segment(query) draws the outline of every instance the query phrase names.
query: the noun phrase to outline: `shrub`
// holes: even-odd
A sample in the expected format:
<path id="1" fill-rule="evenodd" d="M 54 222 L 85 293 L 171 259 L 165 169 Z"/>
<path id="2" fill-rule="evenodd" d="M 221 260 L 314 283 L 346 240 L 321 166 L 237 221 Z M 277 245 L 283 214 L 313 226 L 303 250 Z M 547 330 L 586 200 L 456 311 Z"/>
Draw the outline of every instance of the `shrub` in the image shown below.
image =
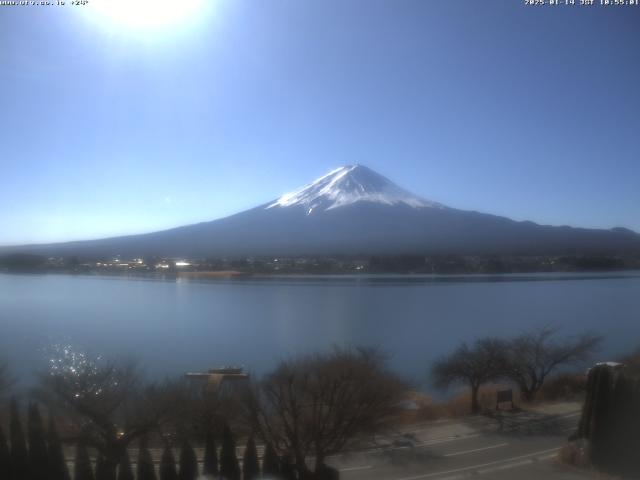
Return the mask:
<path id="1" fill-rule="evenodd" d="M 12 480 L 28 480 L 29 471 L 28 462 L 28 453 L 23 428 L 19 416 L 19 410 L 17 402 L 14 397 L 11 402 L 10 413 L 10 427 L 11 449 L 11 460 Z"/>
<path id="2" fill-rule="evenodd" d="M 178 480 L 178 475 L 176 467 L 175 460 L 173 453 L 168 444 L 164 450 L 161 458 L 160 467 L 160 480 Z"/>
<path id="3" fill-rule="evenodd" d="M 260 473 L 257 452 L 256 446 L 254 441 L 252 437 L 250 437 L 247 442 L 244 454 L 243 461 L 243 480 L 254 480 L 260 477 Z"/>
<path id="4" fill-rule="evenodd" d="M 179 480 L 195 480 L 198 475 L 198 467 L 196 454 L 189 442 L 185 440 L 182 445 L 180 455 L 180 463 Z"/>
<path id="5" fill-rule="evenodd" d="M 152 458 L 147 446 L 145 439 L 140 442 L 139 450 L 137 472 L 137 480 L 156 480 L 156 476 Z"/>
<path id="6" fill-rule="evenodd" d="M 111 477 L 111 472 L 106 461 L 105 457 L 101 454 L 99 454 L 96 460 L 95 473 L 95 480 L 111 480 L 110 475 Z"/>
<path id="7" fill-rule="evenodd" d="M 10 463 L 11 459 L 9 447 L 8 447 L 4 433 L 0 426 L 0 478 L 5 479 L 10 479 Z"/>
<path id="8" fill-rule="evenodd" d="M 220 457 L 220 474 L 227 480 L 240 480 L 240 469 L 236 454 L 236 445 L 229 427 L 225 424 L 223 431 L 223 439 Z"/>
<path id="9" fill-rule="evenodd" d="M 574 400 L 582 397 L 586 390 L 586 375 L 580 374 L 559 374 L 547 380 L 541 389 L 539 399 L 545 401 Z"/>
<path id="10" fill-rule="evenodd" d="M 128 455 L 128 450 L 125 449 L 125 451 L 120 461 L 118 468 L 118 473 L 117 480 L 134 480 L 134 476 L 131 463 L 129 453 Z"/>
<path id="11" fill-rule="evenodd" d="M 281 471 L 280 475 L 283 480 L 296 480 L 297 477 L 293 458 L 289 455 L 285 455 L 281 462 Z"/>
<path id="12" fill-rule="evenodd" d="M 471 401 L 471 391 L 467 390 L 455 396 L 441 402 L 430 401 L 422 403 L 417 410 L 415 417 L 417 421 L 428 421 L 469 415 L 469 404 Z M 477 399 L 480 411 L 495 410 L 496 406 L 497 392 L 509 388 L 508 386 L 497 384 L 488 384 L 479 391 Z M 513 394 L 514 405 L 518 405 L 520 401 L 519 393 L 516 389 Z M 502 404 L 501 408 L 509 408 L 508 404 Z"/>
<path id="13" fill-rule="evenodd" d="M 28 417 L 27 426 L 29 449 L 28 455 L 29 467 L 29 474 L 30 480 L 49 480 L 48 471 L 48 454 L 44 428 L 39 410 L 36 404 L 30 404 L 28 410 Z"/>
<path id="14" fill-rule="evenodd" d="M 277 478 L 280 474 L 280 462 L 278 457 L 274 449 L 271 444 L 266 444 L 265 451 L 263 457 L 262 473 L 264 478 Z"/>
<path id="15" fill-rule="evenodd" d="M 54 418 L 50 415 L 49 419 L 48 432 L 48 445 L 49 477 L 50 480 L 70 480 L 70 477 L 61 442 L 57 430 Z"/>
<path id="16" fill-rule="evenodd" d="M 94 476 L 92 467 L 90 459 L 85 445 L 82 440 L 77 443 L 74 467 L 74 480 L 94 480 Z"/>
<path id="17" fill-rule="evenodd" d="M 212 476 L 218 474 L 218 461 L 216 445 L 215 438 L 210 429 L 207 432 L 205 443 L 204 457 L 203 462 L 203 474 Z"/>

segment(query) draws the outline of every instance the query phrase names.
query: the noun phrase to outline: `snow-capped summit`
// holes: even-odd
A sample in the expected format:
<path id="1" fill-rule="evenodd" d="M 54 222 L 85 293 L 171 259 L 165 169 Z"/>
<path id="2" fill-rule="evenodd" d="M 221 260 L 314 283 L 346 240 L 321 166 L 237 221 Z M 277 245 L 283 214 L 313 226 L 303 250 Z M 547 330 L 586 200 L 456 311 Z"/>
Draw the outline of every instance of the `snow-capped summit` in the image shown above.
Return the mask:
<path id="1" fill-rule="evenodd" d="M 359 202 L 366 202 L 387 205 L 396 205 L 403 204 L 415 208 L 434 208 L 441 209 L 446 208 L 441 204 L 423 199 L 401 188 L 385 177 L 362 165 L 351 165 L 338 168 L 321 177 L 310 184 L 282 196 L 265 208 L 302 206 L 307 209 L 307 215 L 320 211 L 324 211 Z"/>

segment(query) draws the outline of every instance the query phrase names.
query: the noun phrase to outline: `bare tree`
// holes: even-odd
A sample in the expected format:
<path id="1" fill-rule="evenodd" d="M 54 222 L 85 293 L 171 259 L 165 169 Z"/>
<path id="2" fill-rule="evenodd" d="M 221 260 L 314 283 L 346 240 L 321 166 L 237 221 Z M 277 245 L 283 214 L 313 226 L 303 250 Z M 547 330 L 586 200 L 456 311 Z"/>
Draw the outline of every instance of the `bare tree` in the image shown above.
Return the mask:
<path id="1" fill-rule="evenodd" d="M 471 413 L 478 413 L 480 409 L 478 398 L 479 390 L 482 385 L 499 378 L 504 369 L 506 343 L 500 339 L 490 338 L 478 339 L 472 346 L 462 343 L 453 353 L 438 360 L 431 369 L 431 374 L 434 384 L 439 388 L 447 389 L 454 384 L 467 384 L 471 390 Z"/>
<path id="2" fill-rule="evenodd" d="M 522 400 L 533 401 L 548 375 L 554 370 L 561 366 L 576 365 L 583 363 L 596 351 L 602 341 L 601 337 L 586 333 L 576 337 L 569 337 L 562 339 L 557 339 L 557 328 L 546 326 L 513 338 L 509 343 L 504 375 L 519 387 Z"/>
<path id="3" fill-rule="evenodd" d="M 259 384 L 255 386 L 248 398 L 248 413 L 253 427 L 267 443 L 274 446 L 283 456 L 291 455 L 299 479 L 314 478 L 314 474 L 306 463 L 307 456 L 313 456 L 316 460 L 313 468 L 316 473 L 326 468 L 325 459 L 329 456 L 340 452 L 366 435 L 372 435 L 386 427 L 389 418 L 397 413 L 408 387 L 394 374 L 385 368 L 385 358 L 378 351 L 371 349 L 344 349 L 336 348 L 331 353 L 300 357 L 283 362 Z"/>
<path id="4" fill-rule="evenodd" d="M 115 479 L 116 468 L 130 443 L 146 434 L 160 424 L 178 400 L 170 384 L 144 384 L 139 373 L 133 364 L 108 361 L 63 347 L 57 357 L 52 358 L 49 372 L 41 375 L 40 384 L 36 391 L 37 395 L 56 411 L 64 414 L 75 424 L 78 437 L 99 451 L 106 463 L 105 470 L 109 472 L 109 478 Z"/>
<path id="5" fill-rule="evenodd" d="M 230 385 L 226 388 L 213 391 L 204 383 L 184 378 L 174 383 L 180 394 L 180 402 L 171 411 L 162 429 L 162 434 L 166 437 L 177 437 L 179 441 L 186 439 L 198 439 L 204 441 L 208 435 L 212 433 L 221 434 L 223 426 L 225 422 L 235 423 L 243 418 L 244 408 L 242 400 L 245 390 L 241 385 Z"/>

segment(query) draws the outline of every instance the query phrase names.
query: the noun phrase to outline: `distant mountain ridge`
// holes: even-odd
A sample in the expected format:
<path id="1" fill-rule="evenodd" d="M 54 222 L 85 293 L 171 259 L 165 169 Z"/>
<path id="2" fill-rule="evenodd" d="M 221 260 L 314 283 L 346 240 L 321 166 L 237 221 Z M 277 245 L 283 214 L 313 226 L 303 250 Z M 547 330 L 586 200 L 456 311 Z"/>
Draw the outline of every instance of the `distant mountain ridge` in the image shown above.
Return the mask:
<path id="1" fill-rule="evenodd" d="M 0 248 L 0 253 L 21 252 L 55 256 L 109 257 L 115 255 L 130 257 L 156 256 L 197 258 L 278 255 L 390 254 L 497 254 L 518 255 L 607 254 L 640 252 L 640 235 L 628 229 L 616 228 L 609 230 L 538 225 L 532 222 L 518 222 L 504 217 L 452 208 L 417 196 L 401 188 L 385 177 L 362 165 L 352 165 L 339 168 L 303 187 L 257 207 L 220 219 L 152 233 L 86 241 Z"/>

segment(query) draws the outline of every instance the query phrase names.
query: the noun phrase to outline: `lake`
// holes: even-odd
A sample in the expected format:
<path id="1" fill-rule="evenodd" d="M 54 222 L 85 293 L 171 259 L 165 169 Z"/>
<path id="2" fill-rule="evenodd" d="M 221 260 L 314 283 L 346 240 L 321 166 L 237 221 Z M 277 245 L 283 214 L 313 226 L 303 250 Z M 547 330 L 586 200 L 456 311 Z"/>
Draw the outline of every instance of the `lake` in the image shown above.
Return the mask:
<path id="1" fill-rule="evenodd" d="M 22 378 L 23 386 L 33 379 L 33 372 L 45 366 L 50 345 L 64 343 L 107 356 L 115 355 L 136 358 L 147 373 L 156 377 L 238 363 L 260 375 L 291 354 L 320 351 L 337 344 L 379 346 L 390 354 L 390 366 L 417 382 L 423 382 L 432 360 L 454 348 L 459 342 L 487 335 L 511 335 L 536 326 L 551 324 L 560 328 L 562 334 L 571 335 L 588 330 L 606 335 L 598 360 L 608 360 L 640 346 L 640 272 L 603 274 L 566 274 L 443 276 L 298 276 L 202 281 L 114 276 L 30 275 L 0 274 L 0 356 L 9 360 L 13 372 Z"/>

